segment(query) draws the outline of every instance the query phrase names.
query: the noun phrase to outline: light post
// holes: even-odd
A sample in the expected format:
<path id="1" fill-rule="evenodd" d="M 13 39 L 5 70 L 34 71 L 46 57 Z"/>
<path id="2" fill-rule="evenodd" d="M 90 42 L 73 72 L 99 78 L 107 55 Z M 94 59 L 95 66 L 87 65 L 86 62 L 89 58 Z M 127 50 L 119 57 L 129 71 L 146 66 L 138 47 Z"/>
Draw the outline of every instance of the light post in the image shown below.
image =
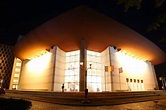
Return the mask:
<path id="1" fill-rule="evenodd" d="M 162 89 L 165 90 L 165 77 L 159 77 L 159 80 L 163 81 L 162 82 Z"/>
<path id="2" fill-rule="evenodd" d="M 85 103 L 89 103 L 91 102 L 87 100 L 88 94 L 87 81 L 87 73 L 88 69 L 91 69 L 92 67 L 91 68 L 92 64 L 90 64 L 88 65 L 91 67 L 87 68 L 84 69 L 85 73 L 85 87 L 84 96 L 85 96 L 83 101 L 81 102 Z M 83 65 L 83 64 L 84 63 L 80 64 Z"/>

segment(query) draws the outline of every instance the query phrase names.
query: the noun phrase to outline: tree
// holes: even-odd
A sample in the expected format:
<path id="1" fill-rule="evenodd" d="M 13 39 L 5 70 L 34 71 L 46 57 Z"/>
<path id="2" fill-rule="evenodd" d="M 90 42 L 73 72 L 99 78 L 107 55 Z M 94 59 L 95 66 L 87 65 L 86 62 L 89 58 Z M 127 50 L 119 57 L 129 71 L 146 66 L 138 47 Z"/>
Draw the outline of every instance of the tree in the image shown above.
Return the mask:
<path id="1" fill-rule="evenodd" d="M 162 13 L 157 14 L 159 15 L 157 16 L 156 17 L 156 18 L 147 29 L 148 32 L 158 31 L 160 28 L 162 31 L 166 31 L 166 24 L 165 26 L 166 20 L 166 11 Z M 124 11 L 126 12 L 131 8 L 135 8 L 139 10 L 141 8 L 142 4 L 142 1 L 144 0 L 115 0 L 119 5 L 122 4 L 124 5 Z M 152 2 L 155 9 L 156 7 L 156 9 L 166 7 L 166 3 L 165 0 L 154 0 L 152 1 L 148 1 L 149 3 Z M 166 35 L 162 36 L 159 42 L 162 43 L 166 43 Z"/>

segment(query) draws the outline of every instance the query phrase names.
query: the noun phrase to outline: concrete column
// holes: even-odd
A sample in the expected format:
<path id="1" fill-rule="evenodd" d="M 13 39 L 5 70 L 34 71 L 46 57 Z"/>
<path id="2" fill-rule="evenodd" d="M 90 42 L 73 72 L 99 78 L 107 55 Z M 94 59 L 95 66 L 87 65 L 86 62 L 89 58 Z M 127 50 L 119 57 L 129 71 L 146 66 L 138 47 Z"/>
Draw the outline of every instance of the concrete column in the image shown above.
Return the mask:
<path id="1" fill-rule="evenodd" d="M 110 74 L 111 78 L 111 92 L 115 91 L 113 89 L 113 75 L 111 70 Z M 109 46 L 109 54 L 110 66 L 112 66 L 111 59 L 111 46 Z"/>
<path id="2" fill-rule="evenodd" d="M 52 84 L 51 91 L 54 91 L 54 85 L 55 81 L 54 83 L 55 79 L 55 73 L 56 61 L 55 62 L 56 58 L 57 47 L 53 47 L 52 49 L 53 57 L 53 66 L 52 79 Z"/>
<path id="3" fill-rule="evenodd" d="M 85 72 L 87 63 L 86 60 L 86 55 L 85 42 L 84 40 L 81 40 L 81 44 L 80 55 L 80 63 L 83 63 L 83 65 L 80 65 L 80 83 L 79 88 L 80 86 L 80 92 L 81 92 L 85 91 L 86 83 L 85 85 L 86 81 L 85 76 L 86 73 Z"/>

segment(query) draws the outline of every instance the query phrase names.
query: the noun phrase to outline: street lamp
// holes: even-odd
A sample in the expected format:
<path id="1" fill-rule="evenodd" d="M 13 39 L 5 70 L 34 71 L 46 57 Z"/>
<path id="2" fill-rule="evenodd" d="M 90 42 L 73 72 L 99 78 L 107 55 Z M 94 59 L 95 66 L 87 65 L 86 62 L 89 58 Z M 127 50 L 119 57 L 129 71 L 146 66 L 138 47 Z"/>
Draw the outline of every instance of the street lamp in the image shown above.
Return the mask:
<path id="1" fill-rule="evenodd" d="M 162 81 L 162 89 L 165 90 L 165 77 L 159 77 L 159 80 Z"/>
<path id="2" fill-rule="evenodd" d="M 84 69 L 85 73 L 85 87 L 84 96 L 85 96 L 83 101 L 81 102 L 85 103 L 89 103 L 91 102 L 87 100 L 88 93 L 87 82 L 87 73 L 88 69 L 92 69 L 91 65 L 92 67 L 92 64 L 89 64 L 89 68 L 86 68 Z M 81 62 L 80 65 L 83 66 L 83 62 Z"/>

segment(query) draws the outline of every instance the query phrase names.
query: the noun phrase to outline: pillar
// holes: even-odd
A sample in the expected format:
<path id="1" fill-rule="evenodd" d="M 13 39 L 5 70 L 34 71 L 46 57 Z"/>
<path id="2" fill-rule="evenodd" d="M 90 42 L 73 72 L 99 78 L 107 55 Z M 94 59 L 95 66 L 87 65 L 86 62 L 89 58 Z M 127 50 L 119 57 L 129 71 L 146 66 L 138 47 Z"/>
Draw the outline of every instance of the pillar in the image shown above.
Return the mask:
<path id="1" fill-rule="evenodd" d="M 80 92 L 86 91 L 85 90 L 86 85 L 86 81 L 85 77 L 86 71 L 85 72 L 87 64 L 86 63 L 86 53 L 85 44 L 85 40 L 81 40 L 81 44 L 80 53 L 80 63 L 83 63 L 81 64 L 80 65 L 80 83 L 79 88 L 80 86 Z"/>

